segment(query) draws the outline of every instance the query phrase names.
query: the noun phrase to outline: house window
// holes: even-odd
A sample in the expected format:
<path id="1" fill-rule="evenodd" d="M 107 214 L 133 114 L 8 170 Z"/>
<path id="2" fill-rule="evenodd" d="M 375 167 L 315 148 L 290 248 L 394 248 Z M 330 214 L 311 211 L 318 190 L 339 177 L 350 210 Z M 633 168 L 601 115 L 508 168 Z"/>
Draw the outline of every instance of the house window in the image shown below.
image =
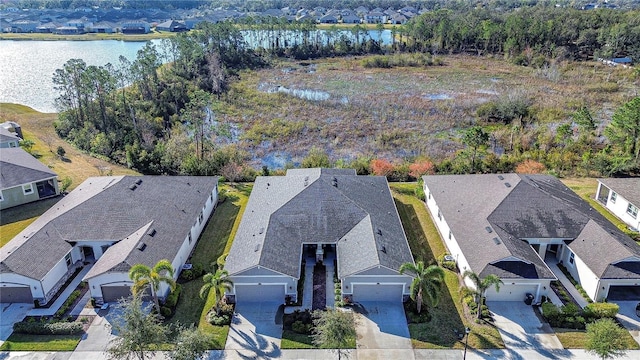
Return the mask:
<path id="1" fill-rule="evenodd" d="M 442 218 L 440 210 L 438 210 L 438 214 L 437 215 L 439 220 L 442 220 Z"/>
<path id="2" fill-rule="evenodd" d="M 70 252 L 65 255 L 65 260 L 67 267 L 70 267 L 72 263 L 72 261 L 71 252 Z"/>
<path id="3" fill-rule="evenodd" d="M 572 264 L 574 264 L 574 257 L 575 257 L 574 253 L 570 253 L 569 262 Z"/>
<path id="4" fill-rule="evenodd" d="M 27 184 L 22 186 L 24 195 L 28 195 L 32 193 L 33 193 L 33 189 L 32 184 Z"/>
<path id="5" fill-rule="evenodd" d="M 199 216 L 199 223 L 202 223 L 203 219 L 203 212 L 202 210 Z"/>
<path id="6" fill-rule="evenodd" d="M 611 193 L 611 197 L 610 201 L 613 203 L 615 203 L 617 199 L 617 193 L 613 192 Z"/>
<path id="7" fill-rule="evenodd" d="M 627 208 L 627 210 L 626 212 L 634 218 L 637 218 L 638 213 L 638 209 L 637 207 L 630 203 Z"/>
<path id="8" fill-rule="evenodd" d="M 0 191 L 0 201 L 4 201 L 3 194 L 2 196 L 2 191 Z"/>
<path id="9" fill-rule="evenodd" d="M 428 195 L 428 199 L 431 199 L 431 192 L 429 192 Z"/>
<path id="10" fill-rule="evenodd" d="M 450 241 L 452 237 L 452 232 L 450 231 L 449 230 L 448 237 Z"/>
<path id="11" fill-rule="evenodd" d="M 191 231 L 188 236 L 188 243 L 191 244 L 192 242 L 192 238 Z"/>

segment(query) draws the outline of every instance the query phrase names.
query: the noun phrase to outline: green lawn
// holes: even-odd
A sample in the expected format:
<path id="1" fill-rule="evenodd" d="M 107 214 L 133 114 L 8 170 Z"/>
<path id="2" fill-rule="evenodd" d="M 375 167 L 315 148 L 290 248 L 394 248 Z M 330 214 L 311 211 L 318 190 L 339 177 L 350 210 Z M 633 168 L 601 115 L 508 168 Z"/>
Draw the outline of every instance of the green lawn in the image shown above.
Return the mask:
<path id="1" fill-rule="evenodd" d="M 219 256 L 229 250 L 251 190 L 251 184 L 237 184 L 231 185 L 225 184 L 220 187 L 221 192 L 226 192 L 227 200 L 219 204 L 204 230 L 191 259 L 191 263 L 200 263 L 207 269 L 211 269 L 210 264 L 215 262 Z M 206 302 L 199 297 L 199 291 L 203 283 L 200 277 L 189 282 L 182 284 L 182 292 L 178 302 L 175 314 L 168 322 L 172 324 L 196 325 L 206 334 L 213 338 L 210 345 L 212 349 L 220 349 L 224 348 L 229 328 L 228 326 L 213 326 L 206 321 L 207 311 L 215 305 L 212 291 Z"/>
<path id="2" fill-rule="evenodd" d="M 13 333 L 0 347 L 0 351 L 73 351 L 79 343 L 82 335 L 37 335 L 17 334 Z"/>
<path id="3" fill-rule="evenodd" d="M 471 348 L 505 348 L 497 329 L 492 324 L 476 324 L 471 316 L 465 313 L 465 308 L 462 303 L 458 273 L 446 270 L 445 280 L 446 286 L 442 292 L 440 302 L 436 308 L 430 309 L 432 318 L 428 323 L 410 324 L 409 329 L 414 347 L 431 349 L 444 348 L 464 348 L 464 343 L 456 336 L 455 331 L 462 331 L 466 326 L 472 329 L 468 343 Z M 433 223 L 424 203 L 412 194 L 418 183 L 391 183 L 390 185 L 415 261 L 423 261 L 427 264 L 436 263 L 436 258 L 445 253 L 446 249 L 438 232 Z"/>
<path id="4" fill-rule="evenodd" d="M 585 349 L 587 339 L 585 330 L 579 330 L 560 328 L 554 328 L 555 333 L 565 349 Z M 631 350 L 635 350 L 640 349 L 640 345 L 634 340 L 628 332 L 625 332 L 625 341 L 627 345 L 627 349 Z"/>
<path id="5" fill-rule="evenodd" d="M 280 348 L 283 349 L 317 349 L 318 347 L 313 344 L 311 335 L 300 334 L 293 331 L 284 329 L 282 335 L 281 345 Z"/>
<path id="6" fill-rule="evenodd" d="M 47 210 L 63 197 L 57 197 L 35 202 L 3 210 L 0 219 L 0 247 L 2 247 L 12 239 L 25 228 L 34 221 Z"/>

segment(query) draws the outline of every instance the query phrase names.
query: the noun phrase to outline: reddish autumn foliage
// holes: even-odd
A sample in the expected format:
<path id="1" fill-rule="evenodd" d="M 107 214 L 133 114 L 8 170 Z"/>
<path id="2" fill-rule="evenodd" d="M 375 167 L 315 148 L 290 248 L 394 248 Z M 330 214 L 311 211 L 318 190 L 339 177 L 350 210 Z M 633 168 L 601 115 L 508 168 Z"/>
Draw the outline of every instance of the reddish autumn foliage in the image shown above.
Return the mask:
<path id="1" fill-rule="evenodd" d="M 381 176 L 388 176 L 392 174 L 395 168 L 395 166 L 390 162 L 384 159 L 373 159 L 370 165 L 371 171 L 374 175 Z"/>
<path id="2" fill-rule="evenodd" d="M 417 179 L 424 175 L 431 175 L 435 173 L 435 166 L 431 161 L 427 160 L 421 160 L 413 163 L 409 165 L 409 175 Z"/>
<path id="3" fill-rule="evenodd" d="M 545 165 L 537 161 L 529 159 L 527 159 L 522 162 L 518 164 L 515 170 L 516 173 L 525 174 L 536 174 L 543 173 L 546 169 Z"/>

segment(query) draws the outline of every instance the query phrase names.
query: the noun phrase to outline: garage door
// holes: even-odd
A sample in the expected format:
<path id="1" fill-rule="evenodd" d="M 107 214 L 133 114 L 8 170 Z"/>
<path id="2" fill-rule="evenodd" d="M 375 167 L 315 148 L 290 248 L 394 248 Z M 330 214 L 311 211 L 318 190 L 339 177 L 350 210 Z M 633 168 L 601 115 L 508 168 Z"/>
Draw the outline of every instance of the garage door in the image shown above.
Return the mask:
<path id="1" fill-rule="evenodd" d="M 101 286 L 103 297 L 103 302 L 116 302 L 123 298 L 128 298 L 131 294 L 131 290 L 130 286 Z"/>
<path id="2" fill-rule="evenodd" d="M 0 287 L 0 303 L 33 303 L 33 298 L 31 292 L 30 287 Z"/>
<path id="3" fill-rule="evenodd" d="M 538 286 L 529 284 L 523 285 L 517 285 L 505 284 L 500 286 L 499 292 L 496 292 L 494 287 L 492 287 L 487 291 L 486 298 L 487 301 L 524 301 L 527 293 L 533 294 L 535 297 L 537 290 Z"/>
<path id="4" fill-rule="evenodd" d="M 235 285 L 236 302 L 271 302 L 284 303 L 285 295 L 285 285 Z"/>
<path id="5" fill-rule="evenodd" d="M 609 289 L 609 293 L 608 294 L 607 299 L 613 301 L 640 301 L 640 286 L 615 286 L 611 285 Z"/>
<path id="6" fill-rule="evenodd" d="M 396 285 L 358 284 L 353 284 L 353 301 L 356 302 L 379 301 L 398 302 L 402 302 L 402 294 L 403 286 L 400 284 Z"/>

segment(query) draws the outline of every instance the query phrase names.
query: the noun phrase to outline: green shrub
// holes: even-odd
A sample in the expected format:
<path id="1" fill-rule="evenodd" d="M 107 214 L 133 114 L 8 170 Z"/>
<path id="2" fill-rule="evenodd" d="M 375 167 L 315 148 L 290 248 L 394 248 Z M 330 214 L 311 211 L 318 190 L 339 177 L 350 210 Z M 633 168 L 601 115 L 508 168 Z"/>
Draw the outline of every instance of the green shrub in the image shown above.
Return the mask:
<path id="1" fill-rule="evenodd" d="M 223 314 L 219 315 L 215 315 L 215 311 L 211 311 L 207 316 L 208 320 L 208 322 L 212 325 L 218 326 L 229 325 L 231 321 L 231 317 L 229 315 Z"/>
<path id="2" fill-rule="evenodd" d="M 234 310 L 234 305 L 230 304 L 224 304 L 220 306 L 220 314 L 225 315 L 231 316 L 233 314 Z"/>
<path id="3" fill-rule="evenodd" d="M 592 303 L 587 305 L 584 309 L 585 315 L 589 317 L 594 319 L 609 318 L 615 318 L 616 314 L 618 314 L 619 310 L 619 305 L 612 303 Z"/>
<path id="4" fill-rule="evenodd" d="M 306 324 L 299 320 L 294 322 L 291 326 L 292 330 L 297 333 L 302 334 L 309 334 L 311 329 L 311 324 Z"/>
<path id="5" fill-rule="evenodd" d="M 83 333 L 83 324 L 80 322 L 46 322 L 24 321 L 14 323 L 13 328 L 14 332 L 23 334 L 42 335 L 73 335 Z"/>
<path id="6" fill-rule="evenodd" d="M 418 185 L 415 189 L 414 192 L 416 197 L 420 199 L 422 201 L 426 201 L 426 197 L 424 192 L 424 188 L 422 186 Z"/>
<path id="7" fill-rule="evenodd" d="M 182 288 L 181 284 L 177 284 L 175 288 L 167 297 L 165 301 L 164 306 L 165 306 L 172 309 L 176 307 Z"/>
<path id="8" fill-rule="evenodd" d="M 74 302 L 80 297 L 81 293 L 79 290 L 74 290 L 65 301 L 63 304 L 54 315 L 54 317 L 60 318 L 61 317 L 66 313 Z"/>
<path id="9" fill-rule="evenodd" d="M 160 313 L 163 317 L 167 318 L 172 316 L 173 314 L 173 312 L 171 308 L 166 306 L 162 306 L 160 309 Z"/>

